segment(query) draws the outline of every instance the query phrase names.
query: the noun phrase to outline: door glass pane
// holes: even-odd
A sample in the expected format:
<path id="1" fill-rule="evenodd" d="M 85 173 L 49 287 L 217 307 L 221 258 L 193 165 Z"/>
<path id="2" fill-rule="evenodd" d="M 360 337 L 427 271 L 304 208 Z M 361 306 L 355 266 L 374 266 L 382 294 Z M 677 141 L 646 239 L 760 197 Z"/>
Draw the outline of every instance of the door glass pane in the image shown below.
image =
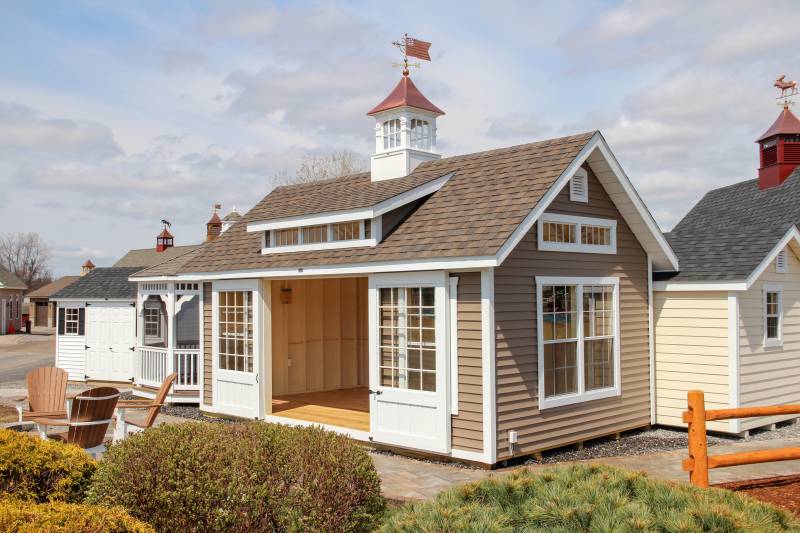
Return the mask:
<path id="1" fill-rule="evenodd" d="M 248 291 L 223 291 L 218 294 L 218 310 L 219 358 L 220 369 L 247 372 L 253 372 L 253 346 L 252 293 Z"/>

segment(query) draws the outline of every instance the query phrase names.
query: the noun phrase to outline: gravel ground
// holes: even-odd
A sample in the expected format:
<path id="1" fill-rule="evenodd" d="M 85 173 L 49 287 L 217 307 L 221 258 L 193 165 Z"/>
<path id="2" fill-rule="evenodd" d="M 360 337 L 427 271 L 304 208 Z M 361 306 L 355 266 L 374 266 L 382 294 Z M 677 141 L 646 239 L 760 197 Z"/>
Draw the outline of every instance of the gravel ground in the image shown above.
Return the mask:
<path id="1" fill-rule="evenodd" d="M 166 405 L 161 408 L 161 413 L 168 415 L 192 420 L 212 422 L 231 423 L 235 421 L 233 420 L 224 418 L 207 416 L 200 413 L 198 406 L 193 405 L 175 404 L 173 405 Z M 125 392 L 120 395 L 120 399 L 142 399 L 138 397 L 131 392 Z"/>

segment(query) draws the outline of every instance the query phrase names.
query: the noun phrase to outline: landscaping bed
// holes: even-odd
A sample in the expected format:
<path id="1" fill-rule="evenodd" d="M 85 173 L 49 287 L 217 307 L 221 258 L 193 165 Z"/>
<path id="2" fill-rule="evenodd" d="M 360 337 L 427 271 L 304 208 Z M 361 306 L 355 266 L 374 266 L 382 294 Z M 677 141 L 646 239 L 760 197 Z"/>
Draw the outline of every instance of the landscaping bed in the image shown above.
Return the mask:
<path id="1" fill-rule="evenodd" d="M 738 493 L 742 493 L 764 502 L 780 507 L 800 517 L 800 475 L 790 475 L 743 481 L 717 484 L 714 487 L 727 489 Z"/>

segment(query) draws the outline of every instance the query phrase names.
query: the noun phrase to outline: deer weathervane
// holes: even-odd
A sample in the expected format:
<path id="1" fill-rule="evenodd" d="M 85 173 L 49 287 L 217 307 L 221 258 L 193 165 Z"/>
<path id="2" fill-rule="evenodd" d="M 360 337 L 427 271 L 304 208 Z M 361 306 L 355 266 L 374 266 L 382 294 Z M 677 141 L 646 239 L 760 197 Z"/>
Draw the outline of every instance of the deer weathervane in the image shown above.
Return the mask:
<path id="1" fill-rule="evenodd" d="M 786 75 L 782 74 L 774 81 L 774 86 L 781 91 L 781 95 L 777 99 L 783 98 L 789 96 L 793 96 L 798 94 L 798 82 L 791 80 L 785 81 Z"/>

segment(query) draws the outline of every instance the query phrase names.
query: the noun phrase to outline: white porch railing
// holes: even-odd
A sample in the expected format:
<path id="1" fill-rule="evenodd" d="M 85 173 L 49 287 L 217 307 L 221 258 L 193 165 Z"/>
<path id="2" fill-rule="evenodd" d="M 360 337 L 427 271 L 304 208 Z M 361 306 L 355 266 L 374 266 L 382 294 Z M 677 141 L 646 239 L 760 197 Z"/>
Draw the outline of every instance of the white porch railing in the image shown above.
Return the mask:
<path id="1" fill-rule="evenodd" d="M 178 375 L 174 385 L 174 390 L 199 390 L 199 350 L 174 349 L 162 348 L 138 347 L 138 355 L 137 374 L 135 378 L 136 384 L 154 387 L 159 387 L 167 376 L 175 371 Z"/>

